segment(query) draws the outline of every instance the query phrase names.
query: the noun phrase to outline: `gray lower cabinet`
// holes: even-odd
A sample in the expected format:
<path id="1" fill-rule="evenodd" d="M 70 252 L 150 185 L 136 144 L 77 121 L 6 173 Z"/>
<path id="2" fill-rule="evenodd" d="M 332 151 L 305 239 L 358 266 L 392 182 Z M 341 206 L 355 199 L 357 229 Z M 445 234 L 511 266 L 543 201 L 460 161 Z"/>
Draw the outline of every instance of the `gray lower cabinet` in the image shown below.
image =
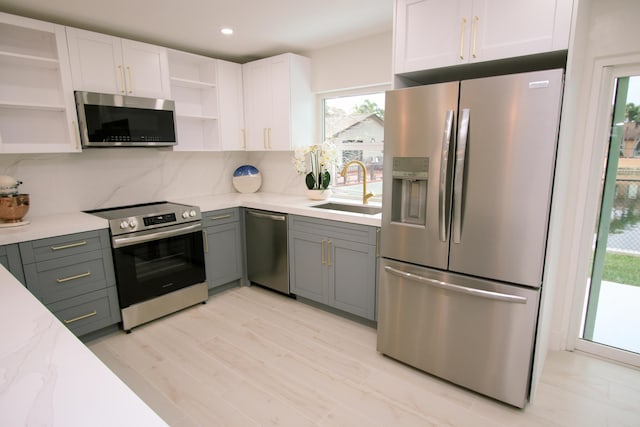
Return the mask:
<path id="1" fill-rule="evenodd" d="M 242 232 L 239 207 L 202 213 L 205 256 L 205 265 L 207 282 L 210 290 L 236 280 L 241 279 L 243 270 Z"/>
<path id="2" fill-rule="evenodd" d="M 10 244 L 8 245 L 0 246 L 0 263 L 17 279 L 24 284 L 25 282 L 23 271 L 22 262 L 20 256 L 19 248 L 18 244 Z"/>
<path id="3" fill-rule="evenodd" d="M 376 320 L 376 291 L 377 227 L 290 215 L 289 225 L 290 277 L 291 290 L 294 294 L 370 320 Z"/>
<path id="4" fill-rule="evenodd" d="M 19 244 L 26 286 L 52 313 L 74 333 L 79 336 L 116 324 L 121 320 L 116 288 L 112 257 L 108 231 L 104 229 L 25 242 Z"/>

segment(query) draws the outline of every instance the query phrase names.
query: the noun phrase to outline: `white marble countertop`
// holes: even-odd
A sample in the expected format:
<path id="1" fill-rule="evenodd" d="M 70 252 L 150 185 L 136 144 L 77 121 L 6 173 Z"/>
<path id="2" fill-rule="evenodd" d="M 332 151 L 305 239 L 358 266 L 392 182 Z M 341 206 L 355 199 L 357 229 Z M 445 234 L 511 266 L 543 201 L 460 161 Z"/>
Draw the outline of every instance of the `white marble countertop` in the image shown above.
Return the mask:
<path id="1" fill-rule="evenodd" d="M 380 227 L 382 214 L 370 215 L 315 208 L 312 206 L 330 201 L 351 204 L 358 204 L 357 202 L 332 198 L 326 201 L 310 200 L 303 196 L 294 196 L 283 194 L 259 192 L 250 194 L 234 193 L 215 195 L 208 195 L 169 200 L 173 202 L 199 206 L 202 212 L 235 207 L 245 207 L 333 220 Z M 81 212 L 45 216 L 25 217 L 29 224 L 13 227 L 0 227 L 0 245 L 16 243 L 63 235 L 108 228 L 108 221 L 102 218 Z M 372 202 L 370 206 L 380 206 Z"/>
<path id="2" fill-rule="evenodd" d="M 219 195 L 195 197 L 173 200 L 174 202 L 199 206 L 202 212 L 235 207 L 243 207 L 266 210 L 283 213 L 300 215 L 379 227 L 381 223 L 381 214 L 371 215 L 314 208 L 313 206 L 331 201 L 349 204 L 360 204 L 352 200 L 344 200 L 333 198 L 323 201 L 311 200 L 303 196 L 294 196 L 276 193 L 257 192 L 248 194 L 234 193 Z M 370 203 L 369 206 L 380 206 L 380 204 Z"/>
<path id="3" fill-rule="evenodd" d="M 108 220 L 92 215 L 80 212 L 73 213 L 31 217 L 25 217 L 29 222 L 28 224 L 19 226 L 0 228 L 0 245 L 3 245 L 63 235 L 108 228 Z"/>
<path id="4" fill-rule="evenodd" d="M 31 293 L 0 265 L 0 324 L 2 328 L 0 335 L 0 425 L 7 426 L 167 426 L 165 422 L 152 410 L 41 304 Z"/>

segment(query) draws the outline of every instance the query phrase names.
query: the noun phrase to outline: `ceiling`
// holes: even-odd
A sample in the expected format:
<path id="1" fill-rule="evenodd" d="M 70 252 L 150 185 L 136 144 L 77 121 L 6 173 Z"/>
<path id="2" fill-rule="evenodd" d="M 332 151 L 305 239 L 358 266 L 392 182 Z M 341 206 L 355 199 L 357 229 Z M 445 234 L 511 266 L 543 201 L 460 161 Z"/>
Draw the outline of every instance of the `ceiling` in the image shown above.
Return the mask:
<path id="1" fill-rule="evenodd" d="M 390 31 L 392 27 L 393 0 L 109 0 L 0 0 L 0 11 L 151 43 L 241 63 L 286 52 L 300 53 Z M 233 28 L 235 32 L 233 36 L 222 36 L 220 29 L 227 26 Z"/>

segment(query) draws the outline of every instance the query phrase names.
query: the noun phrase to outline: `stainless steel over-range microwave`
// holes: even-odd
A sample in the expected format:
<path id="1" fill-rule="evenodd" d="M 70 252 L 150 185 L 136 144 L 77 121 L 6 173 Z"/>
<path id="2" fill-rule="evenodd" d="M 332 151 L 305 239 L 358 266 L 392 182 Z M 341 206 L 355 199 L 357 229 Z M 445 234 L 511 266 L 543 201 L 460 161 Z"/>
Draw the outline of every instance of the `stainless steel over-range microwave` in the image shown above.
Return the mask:
<path id="1" fill-rule="evenodd" d="M 175 118 L 175 104 L 173 100 L 148 98 L 129 96 L 76 91 L 75 95 L 82 147 L 147 147 L 170 146 L 177 144 Z"/>

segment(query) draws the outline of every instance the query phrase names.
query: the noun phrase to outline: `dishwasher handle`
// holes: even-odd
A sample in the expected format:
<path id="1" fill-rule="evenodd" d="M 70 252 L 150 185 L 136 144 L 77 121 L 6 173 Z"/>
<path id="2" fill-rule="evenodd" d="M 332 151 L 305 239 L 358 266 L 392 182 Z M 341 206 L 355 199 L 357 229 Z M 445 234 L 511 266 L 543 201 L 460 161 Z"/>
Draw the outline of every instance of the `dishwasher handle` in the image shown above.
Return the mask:
<path id="1" fill-rule="evenodd" d="M 286 221 L 286 216 L 282 215 L 268 214 L 255 211 L 248 210 L 247 213 L 253 216 L 260 218 L 270 219 L 276 221 Z"/>
<path id="2" fill-rule="evenodd" d="M 439 288 L 456 292 L 489 299 L 498 300 L 506 302 L 526 304 L 527 298 L 525 297 L 477 289 L 453 284 L 425 277 L 411 273 L 402 271 L 389 266 L 384 267 L 384 269 L 391 274 L 411 280 L 427 284 Z"/>

